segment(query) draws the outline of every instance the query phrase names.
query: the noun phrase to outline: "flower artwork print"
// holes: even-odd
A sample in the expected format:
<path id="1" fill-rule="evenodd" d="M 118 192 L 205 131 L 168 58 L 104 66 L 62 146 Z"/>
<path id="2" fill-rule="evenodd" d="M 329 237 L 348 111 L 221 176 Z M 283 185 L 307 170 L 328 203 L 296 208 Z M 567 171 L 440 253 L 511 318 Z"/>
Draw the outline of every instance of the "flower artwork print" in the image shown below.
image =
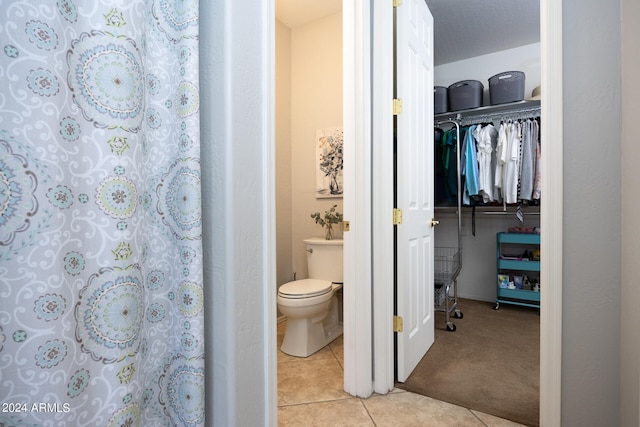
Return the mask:
<path id="1" fill-rule="evenodd" d="M 0 426 L 106 427 L 111 426 L 204 426 L 204 305 L 202 251 L 198 40 L 199 1 L 132 0 L 118 1 L 61 0 L 53 1 L 0 0 L 0 43 L 0 307 Z"/>
<path id="2" fill-rule="evenodd" d="M 317 163 L 316 198 L 323 198 L 342 197 L 343 193 L 343 128 L 331 128 L 316 131 L 316 159 Z"/>

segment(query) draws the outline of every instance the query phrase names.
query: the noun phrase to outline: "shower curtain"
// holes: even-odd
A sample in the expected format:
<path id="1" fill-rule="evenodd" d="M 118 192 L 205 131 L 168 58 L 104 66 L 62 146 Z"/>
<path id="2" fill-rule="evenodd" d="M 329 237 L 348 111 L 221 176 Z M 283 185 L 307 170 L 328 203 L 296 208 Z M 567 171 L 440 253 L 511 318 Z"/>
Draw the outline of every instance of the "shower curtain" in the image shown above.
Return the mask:
<path id="1" fill-rule="evenodd" d="M 198 0 L 0 0 L 0 247 L 0 426 L 204 426 L 204 359 L 200 163 L 198 52 Z"/>

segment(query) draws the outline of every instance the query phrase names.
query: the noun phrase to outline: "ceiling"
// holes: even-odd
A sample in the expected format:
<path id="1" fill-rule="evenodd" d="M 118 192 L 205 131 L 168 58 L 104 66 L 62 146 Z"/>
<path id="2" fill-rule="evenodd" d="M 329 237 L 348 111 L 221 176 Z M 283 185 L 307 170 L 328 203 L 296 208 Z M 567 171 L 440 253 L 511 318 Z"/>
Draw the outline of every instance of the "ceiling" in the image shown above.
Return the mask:
<path id="1" fill-rule="evenodd" d="M 434 44 L 435 66 L 481 55 L 539 42 L 540 38 L 540 0 L 426 0 L 434 18 Z M 290 28 L 295 28 L 341 11 L 342 0 L 276 0 L 276 18 Z"/>

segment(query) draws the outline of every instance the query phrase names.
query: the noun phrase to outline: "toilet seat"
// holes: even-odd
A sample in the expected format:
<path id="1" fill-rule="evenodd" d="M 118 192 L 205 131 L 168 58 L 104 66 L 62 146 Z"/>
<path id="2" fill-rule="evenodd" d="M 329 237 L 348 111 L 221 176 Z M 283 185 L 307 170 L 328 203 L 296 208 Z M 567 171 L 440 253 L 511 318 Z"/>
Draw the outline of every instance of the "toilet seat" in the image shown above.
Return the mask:
<path id="1" fill-rule="evenodd" d="M 292 299 L 301 299 L 314 297 L 323 295 L 331 292 L 333 286 L 331 281 L 315 279 L 304 279 L 286 283 L 279 288 L 278 295 L 283 298 Z"/>

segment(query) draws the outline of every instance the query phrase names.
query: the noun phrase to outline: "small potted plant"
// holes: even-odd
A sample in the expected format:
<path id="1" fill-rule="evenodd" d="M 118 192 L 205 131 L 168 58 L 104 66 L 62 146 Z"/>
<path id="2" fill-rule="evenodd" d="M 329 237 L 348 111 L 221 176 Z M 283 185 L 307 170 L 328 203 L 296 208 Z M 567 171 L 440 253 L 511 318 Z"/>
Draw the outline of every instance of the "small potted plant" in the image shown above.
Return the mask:
<path id="1" fill-rule="evenodd" d="M 319 212 L 311 213 L 311 218 L 315 219 L 315 222 L 323 227 L 327 227 L 325 234 L 325 240 L 333 240 L 333 224 L 337 224 L 341 223 L 343 219 L 343 215 L 336 211 L 337 205 L 333 205 L 328 211 L 325 211 L 324 216 L 321 216 Z"/>

